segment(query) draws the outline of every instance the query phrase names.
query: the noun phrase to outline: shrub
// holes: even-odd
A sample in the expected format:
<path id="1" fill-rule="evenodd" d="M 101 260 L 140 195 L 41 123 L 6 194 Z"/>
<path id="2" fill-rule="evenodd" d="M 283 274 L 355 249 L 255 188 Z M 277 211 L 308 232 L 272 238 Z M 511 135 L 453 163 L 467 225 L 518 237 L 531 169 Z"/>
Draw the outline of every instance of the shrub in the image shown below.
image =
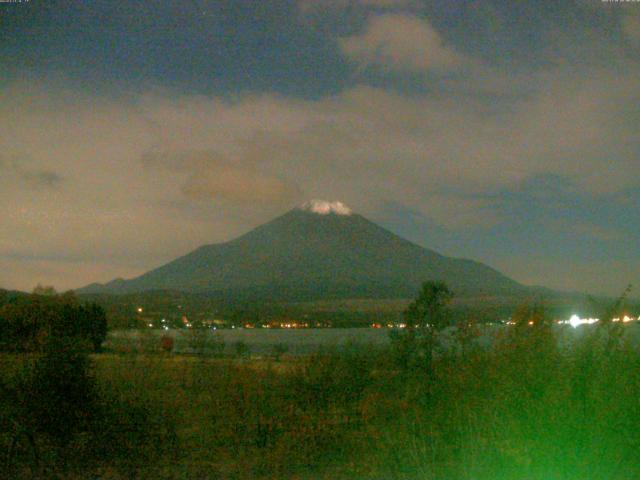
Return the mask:
<path id="1" fill-rule="evenodd" d="M 91 348 L 98 353 L 107 335 L 107 322 L 105 310 L 96 304 L 82 305 L 71 291 L 61 295 L 56 295 L 52 293 L 27 295 L 16 298 L 0 307 L 0 348 L 11 351 L 37 352 L 42 350 L 48 341 L 48 337 L 73 337 L 80 341 L 86 343 L 86 348 Z M 37 293 L 42 290 L 36 289 Z"/>
<path id="2" fill-rule="evenodd" d="M 81 346 L 68 337 L 53 338 L 47 343 L 44 353 L 30 366 L 24 372 L 18 388 L 20 399 L 20 420 L 35 432 L 45 434 L 57 444 L 64 446 L 68 443 L 73 435 L 86 429 L 95 412 L 96 396 L 95 381 L 87 355 Z"/>
<path id="3" fill-rule="evenodd" d="M 25 364 L 10 384 L 0 382 L 0 451 L 8 452 L 4 458 L 0 457 L 0 468 L 7 472 L 7 478 L 95 478 L 101 470 L 112 468 L 121 473 L 121 478 L 133 478 L 142 465 L 155 463 L 162 456 L 175 450 L 176 440 L 175 431 L 169 415 L 162 414 L 157 407 L 138 398 L 126 400 L 113 393 L 110 388 L 102 388 L 97 383 L 92 363 L 84 347 L 69 337 L 52 337 L 46 345 L 42 354 Z"/>

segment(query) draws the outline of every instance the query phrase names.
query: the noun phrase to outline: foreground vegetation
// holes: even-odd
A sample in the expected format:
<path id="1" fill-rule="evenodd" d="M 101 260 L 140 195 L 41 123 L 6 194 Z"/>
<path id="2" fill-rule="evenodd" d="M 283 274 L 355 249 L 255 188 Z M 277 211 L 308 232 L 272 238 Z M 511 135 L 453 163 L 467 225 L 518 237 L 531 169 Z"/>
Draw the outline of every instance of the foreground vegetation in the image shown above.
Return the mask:
<path id="1" fill-rule="evenodd" d="M 51 287 L 37 286 L 32 294 L 8 295 L 6 291 L 0 292 L 0 351 L 19 352 L 40 352 L 46 349 L 51 339 L 70 338 L 77 344 L 84 348 L 99 352 L 106 337 L 108 324 L 105 309 L 94 302 L 81 302 L 72 291 L 60 295 Z"/>
<path id="2" fill-rule="evenodd" d="M 373 349 L 364 345 L 297 358 L 282 356 L 252 360 L 237 352 L 236 357 L 182 356 L 168 353 L 88 355 L 71 341 L 51 341 L 44 350 L 28 355 L 5 354 L 2 358 L 0 409 L 0 466 L 9 478 L 131 478 L 470 479 L 627 479 L 640 477 L 640 400 L 640 356 L 624 330 L 637 326 L 609 322 L 615 309 L 603 313 L 600 323 L 593 326 L 554 328 L 541 307 L 522 308 L 513 315 L 517 325 L 501 331 L 490 349 L 480 346 L 474 325 L 459 324 L 453 343 L 438 343 L 439 330 L 447 325 L 445 305 L 450 294 L 439 286 L 431 286 L 406 310 L 410 328 L 395 337 L 389 347 Z"/>

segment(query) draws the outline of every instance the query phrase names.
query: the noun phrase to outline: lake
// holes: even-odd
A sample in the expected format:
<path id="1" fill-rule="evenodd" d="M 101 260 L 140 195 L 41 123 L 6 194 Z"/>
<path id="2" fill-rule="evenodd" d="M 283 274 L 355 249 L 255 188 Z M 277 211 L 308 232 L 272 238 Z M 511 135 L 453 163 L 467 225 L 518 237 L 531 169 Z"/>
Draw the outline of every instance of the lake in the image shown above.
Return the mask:
<path id="1" fill-rule="evenodd" d="M 245 354 L 258 355 L 270 355 L 277 349 L 293 355 L 302 355 L 316 352 L 320 350 L 342 350 L 356 344 L 374 349 L 390 344 L 390 329 L 358 328 L 292 329 L 266 329 L 262 328 L 248 329 L 239 329 L 193 330 L 173 329 L 166 331 L 156 329 L 142 330 L 118 330 L 110 332 L 104 346 L 109 350 L 126 352 L 130 351 L 147 352 L 160 350 L 160 338 L 166 335 L 174 339 L 174 352 L 179 353 L 201 352 L 207 354 L 221 353 L 233 354 L 242 349 Z M 566 325 L 557 325 L 559 342 L 566 345 L 595 326 L 584 325 L 577 328 Z M 474 340 L 484 347 L 490 347 L 497 332 L 511 327 L 483 325 L 478 325 L 480 335 Z M 623 326 L 625 339 L 635 344 L 640 344 L 640 321 Z M 441 337 L 441 341 L 445 344 L 451 343 L 455 328 L 448 328 Z"/>

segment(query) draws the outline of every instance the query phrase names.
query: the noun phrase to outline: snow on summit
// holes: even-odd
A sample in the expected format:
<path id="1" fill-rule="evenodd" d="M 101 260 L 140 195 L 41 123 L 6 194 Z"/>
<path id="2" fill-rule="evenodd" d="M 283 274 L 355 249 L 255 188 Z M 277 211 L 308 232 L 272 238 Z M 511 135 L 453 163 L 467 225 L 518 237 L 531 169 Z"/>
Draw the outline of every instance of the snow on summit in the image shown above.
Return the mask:
<path id="1" fill-rule="evenodd" d="M 332 213 L 339 215 L 352 215 L 352 210 L 340 201 L 333 201 L 333 202 L 315 199 L 304 203 L 300 208 L 303 210 L 315 213 L 322 215 L 326 215 Z"/>

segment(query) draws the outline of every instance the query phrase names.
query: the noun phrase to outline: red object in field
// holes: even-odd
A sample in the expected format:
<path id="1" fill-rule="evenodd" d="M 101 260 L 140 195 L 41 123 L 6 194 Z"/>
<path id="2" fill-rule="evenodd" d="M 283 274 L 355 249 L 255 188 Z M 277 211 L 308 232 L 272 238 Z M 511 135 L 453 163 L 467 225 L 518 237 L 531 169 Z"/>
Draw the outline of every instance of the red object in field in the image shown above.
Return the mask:
<path id="1" fill-rule="evenodd" d="M 169 352 L 173 351 L 174 345 L 174 339 L 169 336 L 165 335 L 161 337 L 161 347 L 164 351 Z"/>

